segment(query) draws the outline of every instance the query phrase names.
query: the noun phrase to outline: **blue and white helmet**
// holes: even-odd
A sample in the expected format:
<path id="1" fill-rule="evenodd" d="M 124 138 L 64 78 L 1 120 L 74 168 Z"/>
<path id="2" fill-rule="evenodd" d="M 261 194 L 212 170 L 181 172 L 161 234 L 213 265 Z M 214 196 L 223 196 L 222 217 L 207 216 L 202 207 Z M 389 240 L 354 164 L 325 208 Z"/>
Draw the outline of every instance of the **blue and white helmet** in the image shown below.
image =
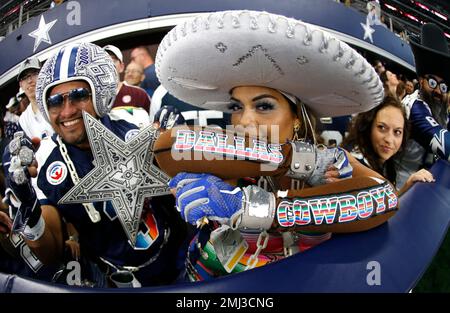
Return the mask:
<path id="1" fill-rule="evenodd" d="M 118 75 L 111 57 L 100 47 L 91 43 L 79 43 L 81 44 L 67 45 L 63 47 L 46 61 L 42 67 L 39 73 L 36 84 L 36 100 L 40 110 L 44 117 L 49 121 L 47 105 L 47 99 L 49 90 L 54 86 L 63 83 L 76 80 L 81 80 L 87 82 L 91 89 L 94 110 L 100 118 L 110 111 L 115 98 L 118 81 Z"/>

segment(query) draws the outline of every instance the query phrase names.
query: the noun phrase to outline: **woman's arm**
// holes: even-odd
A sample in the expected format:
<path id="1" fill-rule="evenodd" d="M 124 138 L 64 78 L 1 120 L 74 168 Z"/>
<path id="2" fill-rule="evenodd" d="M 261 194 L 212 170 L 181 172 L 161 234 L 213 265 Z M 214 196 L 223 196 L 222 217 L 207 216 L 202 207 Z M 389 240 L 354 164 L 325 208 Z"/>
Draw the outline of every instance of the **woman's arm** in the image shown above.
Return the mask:
<path id="1" fill-rule="evenodd" d="M 416 182 L 434 182 L 435 180 L 431 172 L 430 172 L 425 169 L 422 169 L 417 172 L 412 174 L 408 179 L 404 185 L 399 191 L 399 195 L 401 195 L 407 191 Z"/>
<path id="2" fill-rule="evenodd" d="M 195 174 L 181 173 L 174 177 L 169 184 L 175 193 L 177 206 L 183 219 L 194 225 L 202 222 L 204 218 L 217 221 L 222 224 L 236 225 L 240 228 L 260 231 L 275 228 L 281 231 L 294 231 L 335 232 L 344 233 L 368 230 L 383 223 L 396 213 L 398 203 L 395 188 L 385 179 L 361 168 L 360 177 L 354 177 L 337 182 L 300 190 L 294 190 L 290 189 L 273 193 L 256 186 L 237 188 L 230 186 L 217 177 L 207 174 Z"/>

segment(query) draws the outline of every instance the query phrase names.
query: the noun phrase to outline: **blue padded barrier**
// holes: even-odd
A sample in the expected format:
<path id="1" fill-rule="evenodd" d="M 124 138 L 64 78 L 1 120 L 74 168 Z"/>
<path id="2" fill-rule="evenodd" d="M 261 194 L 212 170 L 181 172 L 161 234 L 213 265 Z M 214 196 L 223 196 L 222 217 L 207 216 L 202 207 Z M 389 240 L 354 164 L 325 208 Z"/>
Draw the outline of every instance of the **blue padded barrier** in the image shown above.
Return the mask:
<path id="1" fill-rule="evenodd" d="M 360 233 L 341 235 L 336 235 L 330 240 L 311 250 L 253 270 L 220 278 L 210 282 L 188 283 L 162 287 L 150 287 L 132 290 L 135 292 L 178 292 L 182 293 L 235 292 L 269 293 L 288 292 L 408 292 L 416 284 L 427 268 L 445 236 L 450 220 L 450 164 L 445 161 L 438 161 L 431 170 L 437 179 L 436 183 L 416 183 L 400 200 L 400 211 L 386 223 L 372 230 Z M 0 274 L 0 291 L 7 292 L 93 292 L 101 290 L 67 287 L 43 283 L 15 276 Z M 371 285 L 367 283 L 367 278 L 373 268 L 371 264 L 379 264 L 381 285 Z"/>

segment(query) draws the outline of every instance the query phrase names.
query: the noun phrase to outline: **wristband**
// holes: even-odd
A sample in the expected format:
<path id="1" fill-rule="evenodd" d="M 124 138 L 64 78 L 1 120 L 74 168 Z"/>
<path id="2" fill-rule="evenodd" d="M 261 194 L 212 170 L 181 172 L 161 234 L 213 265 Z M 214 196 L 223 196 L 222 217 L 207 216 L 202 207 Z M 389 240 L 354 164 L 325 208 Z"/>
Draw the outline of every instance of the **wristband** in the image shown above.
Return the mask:
<path id="1" fill-rule="evenodd" d="M 244 230 L 256 230 L 261 231 L 270 229 L 274 220 L 276 200 L 274 194 L 254 185 L 243 188 L 243 195 L 241 219 L 238 228 Z"/>
<path id="2" fill-rule="evenodd" d="M 25 238 L 29 240 L 34 241 L 38 240 L 44 233 L 45 229 L 45 222 L 42 216 L 40 216 L 39 219 L 36 224 L 32 227 L 28 225 L 26 225 L 24 230 L 22 234 Z"/>

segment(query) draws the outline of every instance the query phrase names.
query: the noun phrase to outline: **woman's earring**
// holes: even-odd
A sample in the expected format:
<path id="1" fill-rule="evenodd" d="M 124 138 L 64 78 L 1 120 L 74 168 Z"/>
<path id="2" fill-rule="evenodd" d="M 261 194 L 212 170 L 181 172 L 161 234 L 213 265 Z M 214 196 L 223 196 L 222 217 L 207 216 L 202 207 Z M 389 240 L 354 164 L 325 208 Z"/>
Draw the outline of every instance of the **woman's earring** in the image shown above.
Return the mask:
<path id="1" fill-rule="evenodd" d="M 300 125 L 297 121 L 294 125 L 294 129 L 293 127 L 294 132 L 293 141 L 300 141 L 299 135 Z"/>

